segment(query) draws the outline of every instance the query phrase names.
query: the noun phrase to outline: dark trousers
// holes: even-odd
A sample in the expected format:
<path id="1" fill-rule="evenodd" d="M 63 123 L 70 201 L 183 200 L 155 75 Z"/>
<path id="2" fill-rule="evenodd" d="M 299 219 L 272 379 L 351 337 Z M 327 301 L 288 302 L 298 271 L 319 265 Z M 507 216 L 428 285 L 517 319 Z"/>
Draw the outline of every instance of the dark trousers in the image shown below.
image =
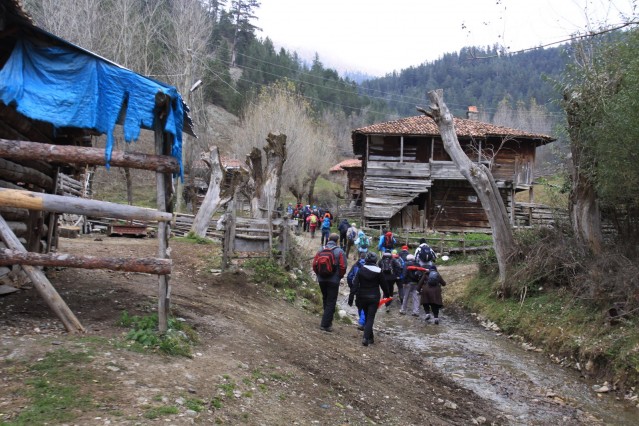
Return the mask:
<path id="1" fill-rule="evenodd" d="M 432 308 L 433 317 L 438 319 L 439 312 L 441 307 L 442 306 L 438 304 L 426 303 L 422 305 L 426 314 L 429 314 Z"/>
<path id="2" fill-rule="evenodd" d="M 323 282 L 319 282 L 320 287 L 322 295 L 323 307 L 323 314 L 321 322 L 321 327 L 331 327 L 332 325 L 339 289 L 339 283 Z"/>
<path id="3" fill-rule="evenodd" d="M 342 249 L 345 250 L 346 248 L 347 241 L 346 232 L 340 232 L 340 235 L 339 244 Z M 348 254 L 345 255 L 348 257 Z"/>
<path id="4" fill-rule="evenodd" d="M 363 338 L 369 341 L 369 342 L 374 339 L 373 328 L 375 318 L 378 307 L 379 299 L 374 299 L 372 300 L 367 300 L 358 302 L 358 309 L 365 311 L 365 320 Z"/>
<path id="5" fill-rule="evenodd" d="M 394 286 L 396 279 L 392 274 L 384 274 L 385 284 L 385 288 L 382 289 L 384 298 L 391 297 L 393 296 Z M 391 303 L 387 303 L 386 306 L 387 306 Z"/>

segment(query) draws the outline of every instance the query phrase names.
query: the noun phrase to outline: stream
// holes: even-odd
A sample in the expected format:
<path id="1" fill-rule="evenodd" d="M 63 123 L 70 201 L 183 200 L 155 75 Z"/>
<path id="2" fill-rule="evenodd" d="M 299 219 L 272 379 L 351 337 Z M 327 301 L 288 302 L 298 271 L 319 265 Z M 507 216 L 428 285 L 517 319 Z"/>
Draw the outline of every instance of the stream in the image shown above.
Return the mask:
<path id="1" fill-rule="evenodd" d="M 400 315 L 395 305 L 389 314 L 381 309 L 376 317 L 375 327 L 381 336 L 390 336 L 404 346 L 421 354 L 443 374 L 451 378 L 460 385 L 493 402 L 512 424 L 519 425 L 562 423 L 560 424 L 593 424 L 632 425 L 639 424 L 639 409 L 626 401 L 617 400 L 614 394 L 599 394 L 575 371 L 553 363 L 548 356 L 532 351 L 527 351 L 519 344 L 503 335 L 483 329 L 470 315 L 444 310 L 440 315 L 441 325 L 425 324 L 423 311 L 420 318 Z M 356 312 L 340 300 L 340 306 L 355 318 Z"/>

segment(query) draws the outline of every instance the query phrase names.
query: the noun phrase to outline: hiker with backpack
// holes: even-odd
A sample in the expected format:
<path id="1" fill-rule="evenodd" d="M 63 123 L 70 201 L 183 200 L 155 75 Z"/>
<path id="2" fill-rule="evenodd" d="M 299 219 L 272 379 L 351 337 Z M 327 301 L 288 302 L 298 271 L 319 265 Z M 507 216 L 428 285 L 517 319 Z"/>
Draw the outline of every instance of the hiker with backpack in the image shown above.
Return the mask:
<path id="1" fill-rule="evenodd" d="M 358 235 L 358 231 L 355 223 L 351 223 L 351 224 L 347 231 L 346 236 L 346 250 L 345 250 L 347 258 L 348 258 L 350 251 L 354 245 L 355 240 L 356 240 Z M 359 259 L 359 256 L 356 251 L 356 257 L 355 261 Z"/>
<path id="2" fill-rule="evenodd" d="M 367 346 L 374 343 L 374 338 L 373 327 L 375 318 L 381 298 L 380 291 L 386 285 L 380 269 L 376 264 L 378 259 L 377 255 L 373 251 L 366 254 L 364 265 L 359 268 L 358 272 L 353 280 L 353 284 L 348 299 L 348 305 L 352 307 L 354 300 L 358 310 L 364 310 L 365 317 L 364 332 L 362 341 L 362 345 Z"/>
<path id="3" fill-rule="evenodd" d="M 347 275 L 347 283 L 352 293 L 353 287 L 353 281 L 359 270 L 365 263 L 365 259 L 358 259 L 353 265 Z M 357 326 L 358 330 L 364 330 L 365 318 L 365 313 L 363 309 L 358 309 L 358 324 Z"/>
<path id="4" fill-rule="evenodd" d="M 409 298 L 412 302 L 412 316 L 419 316 L 420 299 L 419 299 L 417 291 L 418 284 L 426 271 L 426 269 L 418 265 L 413 255 L 408 255 L 406 263 L 406 282 L 404 285 L 404 292 L 403 299 L 400 311 L 400 314 L 405 315 L 409 302 Z"/>
<path id="5" fill-rule="evenodd" d="M 403 287 L 405 276 L 405 262 L 397 252 L 397 250 L 393 250 L 391 253 L 393 261 L 393 271 L 395 276 L 395 280 L 394 282 L 397 286 L 397 291 L 400 307 L 403 300 Z M 390 293 L 392 298 L 394 289 L 391 287 Z M 388 302 L 387 307 L 392 303 Z"/>
<path id="6" fill-rule="evenodd" d="M 340 237 L 339 243 L 340 247 L 344 250 L 346 249 L 347 232 L 350 226 L 347 219 L 342 219 L 339 225 L 338 224 L 338 229 Z M 347 257 L 348 256 L 348 252 L 346 252 Z"/>
<path id="7" fill-rule="evenodd" d="M 329 235 L 327 245 L 315 255 L 313 262 L 313 270 L 315 273 L 322 293 L 323 313 L 320 328 L 322 331 L 333 332 L 332 324 L 339 290 L 340 280 L 345 275 L 347 268 L 347 260 L 344 251 L 337 244 L 339 238 L 337 234 L 333 233 Z"/>
<path id="8" fill-rule="evenodd" d="M 307 233 L 310 229 L 310 222 L 309 224 L 308 218 L 311 214 L 311 212 L 310 205 L 306 205 L 302 210 L 303 231 Z"/>
<path id="9" fill-rule="evenodd" d="M 426 242 L 426 238 L 420 238 L 420 244 L 416 250 L 414 255 L 419 265 L 424 268 L 427 268 L 434 264 L 436 258 L 436 254 L 432 249 Z"/>
<path id="10" fill-rule="evenodd" d="M 323 246 L 328 243 L 328 241 L 330 233 L 330 229 L 332 224 L 330 216 L 327 215 L 326 214 L 322 220 L 321 229 L 320 227 L 321 237 L 321 245 Z"/>
<path id="11" fill-rule="evenodd" d="M 385 252 L 379 260 L 377 265 L 380 269 L 384 278 L 385 286 L 382 288 L 383 292 L 383 297 L 386 298 L 392 297 L 393 293 L 395 279 L 395 275 L 393 269 L 393 261 L 392 256 L 390 252 Z M 386 306 L 386 312 L 390 312 L 390 302 L 387 302 L 385 306 Z"/>
<path id="12" fill-rule="evenodd" d="M 356 239 L 355 243 L 357 247 L 358 258 L 364 258 L 368 251 L 370 243 L 370 238 L 367 236 L 365 234 L 361 229 L 358 234 L 358 238 Z"/>
<path id="13" fill-rule="evenodd" d="M 380 236 L 380 240 L 378 246 L 378 251 L 382 254 L 386 252 L 390 253 L 393 249 L 396 243 L 396 241 L 391 231 L 388 231 Z"/>
<path id="14" fill-rule="evenodd" d="M 442 294 L 442 286 L 446 286 L 446 283 L 437 270 L 436 265 L 431 265 L 428 273 L 424 273 L 418 284 L 417 290 L 420 295 L 422 305 L 426 314 L 425 320 L 427 324 L 431 317 L 431 310 L 434 320 L 434 324 L 437 325 L 440 323 L 439 314 L 440 309 L 443 307 Z"/>
<path id="15" fill-rule="evenodd" d="M 306 222 L 308 225 L 309 230 L 311 235 L 311 238 L 314 238 L 315 235 L 315 231 L 319 221 L 317 215 L 311 212 L 307 218 L 306 217 Z"/>

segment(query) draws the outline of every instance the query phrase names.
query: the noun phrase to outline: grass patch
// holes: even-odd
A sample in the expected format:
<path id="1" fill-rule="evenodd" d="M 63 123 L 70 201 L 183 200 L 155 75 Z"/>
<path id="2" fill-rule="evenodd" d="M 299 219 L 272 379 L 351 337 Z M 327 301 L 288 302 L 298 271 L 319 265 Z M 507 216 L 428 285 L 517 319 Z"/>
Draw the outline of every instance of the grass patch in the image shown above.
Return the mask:
<path id="1" fill-rule="evenodd" d="M 562 358 L 567 358 L 573 365 L 579 362 L 583 367 L 589 360 L 595 365 L 598 374 L 607 379 L 620 380 L 631 385 L 639 382 L 639 322 L 635 319 L 620 319 L 617 324 L 611 325 L 608 320 L 607 312 L 593 307 L 590 303 L 576 299 L 573 293 L 565 288 L 550 288 L 538 287 L 530 290 L 523 300 L 516 298 L 498 299 L 494 279 L 484 276 L 470 281 L 461 301 L 469 310 L 479 313 L 498 324 L 501 329 L 510 334 L 520 335 L 527 341 L 537 346 L 543 347 L 549 352 Z"/>
<path id="2" fill-rule="evenodd" d="M 178 414 L 180 410 L 174 406 L 161 406 L 159 407 L 154 407 L 149 409 L 144 413 L 144 417 L 151 420 L 159 418 L 160 416 Z"/>
<path id="3" fill-rule="evenodd" d="M 26 387 L 23 392 L 30 400 L 30 405 L 20 412 L 16 418 L 2 425 L 26 425 L 68 422 L 73 421 L 83 410 L 93 406 L 93 399 L 82 386 L 91 383 L 95 376 L 84 366 L 91 362 L 91 356 L 89 352 L 72 352 L 65 349 L 61 349 L 47 354 L 44 358 L 30 367 L 29 372 L 32 377 L 26 380 Z"/>
<path id="4" fill-rule="evenodd" d="M 252 277 L 253 281 L 257 283 L 263 283 L 268 284 L 276 288 L 282 288 L 291 287 L 293 283 L 288 273 L 280 266 L 276 260 L 269 258 L 248 259 L 244 264 L 244 267 L 253 271 L 254 273 Z"/>
<path id="5" fill-rule="evenodd" d="M 174 318 L 169 318 L 167 332 L 163 334 L 158 333 L 158 317 L 156 313 L 151 314 L 144 316 L 130 316 L 127 311 L 123 311 L 117 325 L 127 328 L 131 328 L 125 338 L 128 341 L 133 342 L 134 350 L 144 349 L 158 351 L 168 355 L 191 357 L 191 347 L 198 342 L 198 337 L 196 332 L 187 324 L 183 321 L 178 320 Z"/>
<path id="6" fill-rule="evenodd" d="M 186 236 L 182 237 L 173 237 L 172 239 L 176 241 L 188 243 L 193 244 L 208 245 L 212 245 L 217 243 L 210 238 L 206 237 L 201 237 L 197 235 L 190 231 Z"/>

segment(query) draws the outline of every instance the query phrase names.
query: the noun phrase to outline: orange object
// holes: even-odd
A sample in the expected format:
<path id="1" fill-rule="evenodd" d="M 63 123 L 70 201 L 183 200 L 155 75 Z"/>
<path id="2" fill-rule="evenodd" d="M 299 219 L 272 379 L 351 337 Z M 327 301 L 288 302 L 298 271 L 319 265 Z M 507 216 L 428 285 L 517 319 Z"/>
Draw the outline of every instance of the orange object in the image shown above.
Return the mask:
<path id="1" fill-rule="evenodd" d="M 388 298 L 383 298 L 379 301 L 378 306 L 378 308 L 393 300 L 393 297 L 386 297 Z"/>

